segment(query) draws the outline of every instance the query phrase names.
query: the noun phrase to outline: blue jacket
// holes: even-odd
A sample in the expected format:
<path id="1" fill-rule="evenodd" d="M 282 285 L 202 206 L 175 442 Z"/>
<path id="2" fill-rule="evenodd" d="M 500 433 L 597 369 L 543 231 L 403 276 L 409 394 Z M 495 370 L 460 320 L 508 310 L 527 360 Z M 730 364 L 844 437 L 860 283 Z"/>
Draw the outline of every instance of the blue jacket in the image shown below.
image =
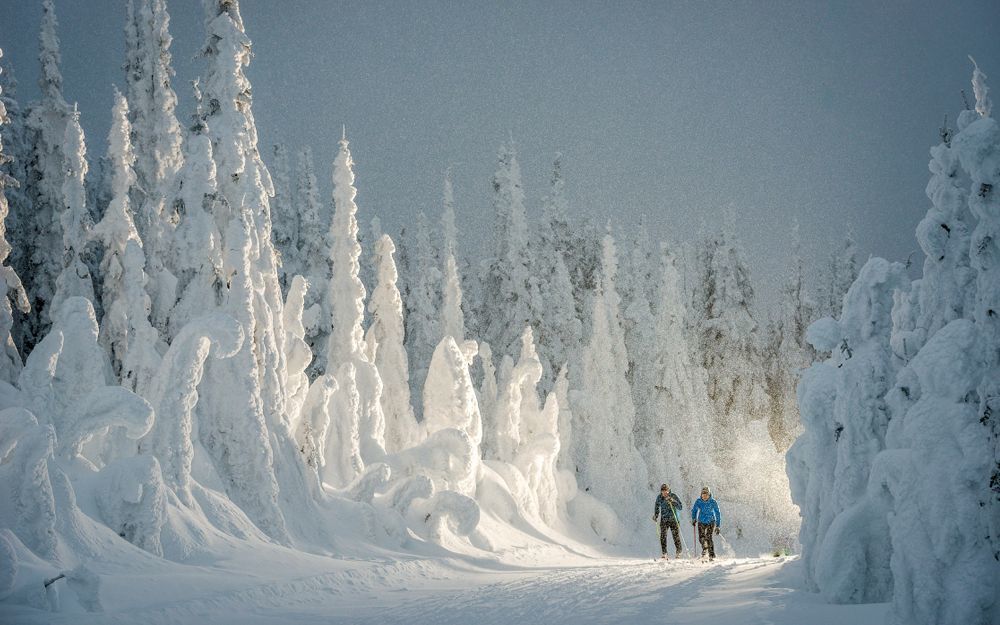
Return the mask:
<path id="1" fill-rule="evenodd" d="M 692 507 L 692 521 L 696 521 L 702 524 L 706 525 L 714 523 L 717 527 L 721 527 L 721 514 L 717 503 L 711 496 L 708 500 L 704 500 L 699 497 L 695 501 Z"/>
<path id="2" fill-rule="evenodd" d="M 675 511 L 682 509 L 682 504 L 676 494 L 670 493 L 667 498 L 663 498 L 662 494 L 657 496 L 654 506 L 654 519 L 659 518 L 665 522 L 668 520 L 673 521 L 675 512 L 671 511 L 671 505 Z"/>

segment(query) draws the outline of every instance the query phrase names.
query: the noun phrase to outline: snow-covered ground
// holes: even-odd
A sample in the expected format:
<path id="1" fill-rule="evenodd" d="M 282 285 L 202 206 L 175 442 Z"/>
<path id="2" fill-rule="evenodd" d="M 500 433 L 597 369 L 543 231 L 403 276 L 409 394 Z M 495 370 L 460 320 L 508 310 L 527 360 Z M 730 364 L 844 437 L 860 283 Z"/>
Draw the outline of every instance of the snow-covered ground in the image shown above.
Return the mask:
<path id="1" fill-rule="evenodd" d="M 883 623 L 888 604 L 827 605 L 816 595 L 801 591 L 801 566 L 797 558 L 756 558 L 722 559 L 710 564 L 687 560 L 661 562 L 650 559 L 597 556 L 553 546 L 515 550 L 498 560 L 448 557 L 400 557 L 396 554 L 365 560 L 333 559 L 262 545 L 260 549 L 238 549 L 204 565 L 178 565 L 150 558 L 145 574 L 133 567 L 115 572 L 113 565 L 100 571 L 103 612 L 86 614 L 86 623 L 237 623 L 241 625 L 276 623 L 382 623 L 391 622 L 486 625 L 493 623 L 637 623 L 788 624 Z M 81 614 L 40 612 L 22 606 L 0 605 L 0 623 L 80 623 Z"/>

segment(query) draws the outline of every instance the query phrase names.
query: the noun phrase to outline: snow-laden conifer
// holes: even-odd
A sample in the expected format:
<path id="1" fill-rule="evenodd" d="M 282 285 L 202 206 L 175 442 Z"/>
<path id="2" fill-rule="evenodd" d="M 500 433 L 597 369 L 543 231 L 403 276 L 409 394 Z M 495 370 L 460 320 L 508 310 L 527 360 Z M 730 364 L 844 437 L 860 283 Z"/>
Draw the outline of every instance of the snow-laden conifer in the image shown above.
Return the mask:
<path id="1" fill-rule="evenodd" d="M 579 486 L 612 508 L 626 527 L 637 522 L 637 506 L 646 499 L 647 474 L 644 462 L 636 448 L 633 433 L 635 410 L 626 377 L 627 359 L 624 334 L 621 324 L 620 301 L 616 286 L 617 260 L 614 239 L 608 234 L 604 237 L 600 284 L 593 300 L 593 326 L 584 353 L 580 389 L 572 399 L 573 415 L 577 420 L 573 428 L 574 455 Z"/>
<path id="2" fill-rule="evenodd" d="M 353 164 L 346 137 L 339 142 L 339 150 L 333 166 L 333 194 L 335 210 L 329 233 L 333 271 L 328 287 L 329 322 L 331 329 L 326 352 L 326 371 L 335 373 L 341 386 L 339 393 L 357 393 L 357 397 L 342 405 L 350 411 L 357 410 L 356 414 L 332 411 L 333 418 L 339 422 L 357 423 L 357 435 L 361 458 L 366 463 L 380 461 L 385 454 L 385 423 L 381 405 L 382 383 L 375 365 L 368 359 L 362 328 L 364 309 L 365 289 L 359 278 L 359 263 L 361 249 L 358 238 L 357 206 L 354 199 L 357 191 L 354 185 Z M 355 390 L 340 376 L 345 367 L 349 367 Z M 354 426 L 341 428 L 341 435 L 353 438 Z"/>
<path id="3" fill-rule="evenodd" d="M 704 370 L 692 361 L 685 325 L 685 302 L 675 257 L 664 247 L 661 251 L 660 273 L 653 341 L 651 352 L 654 356 L 650 363 L 653 385 L 648 409 L 636 418 L 643 421 L 635 431 L 645 433 L 646 439 L 637 438 L 637 447 L 645 460 L 650 479 L 655 483 L 668 483 L 674 492 L 686 494 L 695 491 L 701 483 L 711 483 L 719 474 L 712 461 L 710 439 L 712 413 L 704 379 Z"/>
<path id="4" fill-rule="evenodd" d="M 495 247 L 483 280 L 483 295 L 477 329 L 479 335 L 490 343 L 497 356 L 510 355 L 516 352 L 521 331 L 534 320 L 533 305 L 537 305 L 537 286 L 532 279 L 528 235 L 528 228 L 520 170 L 515 149 L 512 144 L 504 144 L 499 148 L 497 169 L 493 177 L 493 206 L 495 214 L 492 235 Z"/>
<path id="5" fill-rule="evenodd" d="M 389 235 L 382 235 L 375 246 L 377 261 L 378 281 L 367 307 L 373 318 L 365 338 L 383 383 L 381 405 L 385 420 L 385 448 L 388 453 L 394 453 L 414 444 L 417 439 L 416 431 L 417 425 L 411 406 L 407 355 L 403 343 L 404 328 L 402 302 L 396 284 L 398 275 L 393 257 L 395 247 Z"/>
<path id="6" fill-rule="evenodd" d="M 176 336 L 185 325 L 205 312 L 215 309 L 221 302 L 221 297 L 224 292 L 222 246 L 221 234 L 216 224 L 215 215 L 223 210 L 218 205 L 226 201 L 218 192 L 217 172 L 212 153 L 212 143 L 206 123 L 196 114 L 185 143 L 184 165 L 177 178 L 178 182 L 172 193 L 178 221 L 174 236 L 172 265 L 177 273 L 177 285 L 178 301 L 171 311 L 168 328 L 170 337 Z M 200 101 L 200 91 L 196 88 L 196 95 Z"/>
<path id="7" fill-rule="evenodd" d="M 112 169 L 112 198 L 101 221 L 93 229 L 92 236 L 101 242 L 104 248 L 102 263 L 104 317 L 101 322 L 101 343 L 111 354 L 114 373 L 123 386 L 144 396 L 159 364 L 160 356 L 157 350 L 160 341 L 158 332 L 151 326 L 149 318 L 150 302 L 146 290 L 145 258 L 142 245 L 132 219 L 129 191 L 134 181 L 133 164 L 135 160 L 131 145 L 127 103 L 123 95 L 116 91 L 111 128 L 108 139 L 108 156 Z"/>
<path id="8" fill-rule="evenodd" d="M 86 203 L 85 179 L 88 168 L 83 130 L 79 124 L 79 112 L 74 112 L 66 126 L 63 145 L 65 153 L 63 189 L 64 207 L 59 216 L 62 235 L 62 269 L 56 279 L 56 289 L 48 310 L 51 321 L 61 304 L 69 298 L 76 296 L 84 297 L 93 303 L 95 299 L 92 279 L 89 268 L 83 257 L 93 224 Z"/>
<path id="9" fill-rule="evenodd" d="M 25 244 L 30 248 L 30 255 L 24 275 L 24 286 L 31 302 L 32 314 L 28 316 L 28 327 L 25 333 L 23 349 L 27 352 L 44 336 L 51 322 L 51 315 L 48 309 L 56 292 L 56 280 L 63 267 L 63 239 L 60 217 L 65 202 L 64 187 L 66 161 L 71 155 L 67 153 L 66 143 L 67 127 L 75 114 L 63 97 L 62 90 L 61 60 L 55 11 L 52 0 L 43 0 L 42 5 L 42 17 L 39 40 L 39 55 L 41 70 L 39 78 L 40 100 L 31 104 L 27 121 L 33 144 L 32 161 L 29 178 L 35 182 L 30 186 L 31 215 L 23 226 Z"/>
<path id="10" fill-rule="evenodd" d="M 792 267 L 785 283 L 781 288 L 774 347 L 771 357 L 774 363 L 773 368 L 769 375 L 769 391 L 771 407 L 768 427 L 777 449 L 783 453 L 798 435 L 800 427 L 796 399 L 796 388 L 802 371 L 812 363 L 815 353 L 806 340 L 807 327 L 816 317 L 816 306 L 809 292 L 797 222 L 792 231 Z"/>
<path id="11" fill-rule="evenodd" d="M 573 284 L 566 262 L 566 256 L 572 247 L 566 213 L 566 200 L 564 196 L 564 182 L 561 175 L 560 160 L 557 156 L 552 177 L 550 193 L 544 198 L 542 218 L 534 232 L 533 253 L 535 276 L 541 286 L 542 311 L 534 321 L 539 355 L 545 371 L 540 385 L 543 390 L 550 389 L 560 368 L 572 361 L 573 368 L 578 368 L 580 343 L 582 338 L 582 326 L 574 297 Z"/>
<path id="12" fill-rule="evenodd" d="M 5 194 L 8 187 L 16 186 L 20 183 L 0 169 L 0 295 L 0 341 L 3 341 L 3 351 L 0 357 L 0 380 L 12 383 L 16 380 L 22 367 L 22 359 L 11 337 L 11 332 L 14 322 L 12 300 L 23 313 L 29 312 L 29 303 L 19 276 L 9 261 L 11 246 L 7 239 L 6 221 L 8 214 L 8 202 Z M 0 98 L 0 127 L 8 122 L 8 116 L 4 100 Z M 2 136 L 0 136 L 0 167 L 11 160 L 4 154 Z M 0 97 L 4 92 L 0 88 Z"/>
<path id="13" fill-rule="evenodd" d="M 258 150 L 256 129 L 251 107 L 251 88 L 243 70 L 250 60 L 250 43 L 244 29 L 238 3 L 232 0 L 205 0 L 207 40 L 202 52 L 207 68 L 201 80 L 203 106 L 202 115 L 211 143 L 220 200 L 213 205 L 215 222 L 221 233 L 224 290 L 221 308 L 239 321 L 248 340 L 232 358 L 208 362 L 202 416 L 202 440 L 229 495 L 263 531 L 278 541 L 289 540 L 286 521 L 279 505 L 279 473 L 286 491 L 280 495 L 286 501 L 304 495 L 305 481 L 295 483 L 294 474 L 301 460 L 285 450 L 293 447 L 284 417 L 285 354 L 281 296 L 272 242 L 268 200 L 274 194 L 270 177 Z M 260 451 L 254 455 L 239 452 L 249 447 Z"/>
<path id="14" fill-rule="evenodd" d="M 273 149 L 274 159 L 274 196 L 271 203 L 274 241 L 275 247 L 280 256 L 279 277 L 283 291 L 287 291 L 293 275 L 303 273 L 298 252 L 299 213 L 293 197 L 288 151 L 284 144 L 276 144 Z"/>
<path id="15" fill-rule="evenodd" d="M 888 557 L 891 547 L 883 540 L 888 529 L 884 498 L 867 499 L 865 495 L 876 454 L 884 448 L 889 419 L 884 400 L 901 364 L 890 348 L 891 315 L 894 291 L 908 287 L 903 265 L 874 257 L 863 268 L 848 292 L 838 321 L 827 317 L 811 324 L 806 337 L 819 352 L 833 352 L 828 360 L 814 364 L 804 372 L 798 389 L 799 405 L 804 431 L 787 453 L 792 497 L 802 511 L 803 521 L 800 532 L 807 583 L 832 601 L 855 602 L 887 600 L 891 591 Z"/>
<path id="16" fill-rule="evenodd" d="M 327 237 L 330 223 L 320 199 L 311 147 L 306 146 L 298 153 L 297 186 L 295 195 L 299 204 L 299 231 L 297 256 L 301 261 L 301 270 L 310 284 L 305 303 L 304 321 L 307 341 L 315 357 L 310 369 L 310 377 L 316 377 L 323 368 L 330 329 L 326 321 L 329 317 L 328 287 L 331 277 L 331 252 Z"/>
<path id="17" fill-rule="evenodd" d="M 412 248 L 410 273 L 406 305 L 406 343 L 411 365 L 411 388 L 416 392 L 423 388 L 431 358 L 442 336 L 441 320 L 442 292 L 442 270 L 435 257 L 435 249 L 431 240 L 429 223 L 425 213 L 419 212 Z M 458 342 L 461 337 L 454 337 Z"/>
<path id="18" fill-rule="evenodd" d="M 132 189 L 133 208 L 137 230 L 147 259 L 148 289 L 151 300 L 151 321 L 162 332 L 166 331 L 170 312 L 178 296 L 175 271 L 171 264 L 174 226 L 176 218 L 171 191 L 183 162 L 181 127 L 175 113 L 177 98 L 171 84 L 174 74 L 171 63 L 169 17 L 164 0 L 130 0 L 127 6 L 126 32 L 126 96 L 129 102 L 133 150 L 136 155 L 135 169 L 136 181 Z"/>

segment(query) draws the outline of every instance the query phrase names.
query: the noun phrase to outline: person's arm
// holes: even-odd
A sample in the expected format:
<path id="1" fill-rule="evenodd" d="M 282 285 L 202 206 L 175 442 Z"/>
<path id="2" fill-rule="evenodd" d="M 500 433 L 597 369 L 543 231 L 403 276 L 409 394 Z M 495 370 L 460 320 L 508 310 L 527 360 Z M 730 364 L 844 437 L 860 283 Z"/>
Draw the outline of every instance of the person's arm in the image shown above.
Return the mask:
<path id="1" fill-rule="evenodd" d="M 672 493 L 671 495 L 674 505 L 674 507 L 678 510 L 682 510 L 683 508 L 682 502 L 676 494 Z"/>
<path id="2" fill-rule="evenodd" d="M 658 519 L 660 507 L 659 502 L 660 498 L 659 494 L 654 502 L 654 512 L 653 519 L 654 521 Z"/>
<path id="3" fill-rule="evenodd" d="M 713 501 L 713 505 L 716 521 L 716 527 L 721 528 L 722 519 L 721 514 L 720 507 L 719 509 L 718 503 Z"/>
<path id="4" fill-rule="evenodd" d="M 694 524 L 697 522 L 698 504 L 698 500 L 696 500 L 692 506 L 691 510 L 691 514 L 692 524 Z"/>

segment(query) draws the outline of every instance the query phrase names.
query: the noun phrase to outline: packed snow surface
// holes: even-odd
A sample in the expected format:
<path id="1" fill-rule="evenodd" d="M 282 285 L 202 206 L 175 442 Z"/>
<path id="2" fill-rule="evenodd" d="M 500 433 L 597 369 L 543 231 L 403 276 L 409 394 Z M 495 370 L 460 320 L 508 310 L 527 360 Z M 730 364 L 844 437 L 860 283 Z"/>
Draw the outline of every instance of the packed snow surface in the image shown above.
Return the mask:
<path id="1" fill-rule="evenodd" d="M 888 604 L 824 605 L 818 596 L 797 589 L 802 564 L 795 558 L 756 558 L 722 559 L 710 564 L 694 560 L 667 560 L 600 556 L 587 550 L 538 545 L 510 552 L 498 559 L 385 555 L 364 559 L 335 559 L 294 552 L 281 547 L 261 545 L 254 549 L 239 548 L 216 554 L 211 561 L 183 566 L 155 559 L 127 572 L 109 563 L 100 565 L 102 613 L 87 614 L 87 623 L 230 623 L 244 625 L 302 622 L 335 623 L 538 623 L 629 623 L 798 624 L 882 624 Z M 0 621 L 22 623 L 77 623 L 81 614 L 58 614 L 17 606 L 0 606 Z"/>

